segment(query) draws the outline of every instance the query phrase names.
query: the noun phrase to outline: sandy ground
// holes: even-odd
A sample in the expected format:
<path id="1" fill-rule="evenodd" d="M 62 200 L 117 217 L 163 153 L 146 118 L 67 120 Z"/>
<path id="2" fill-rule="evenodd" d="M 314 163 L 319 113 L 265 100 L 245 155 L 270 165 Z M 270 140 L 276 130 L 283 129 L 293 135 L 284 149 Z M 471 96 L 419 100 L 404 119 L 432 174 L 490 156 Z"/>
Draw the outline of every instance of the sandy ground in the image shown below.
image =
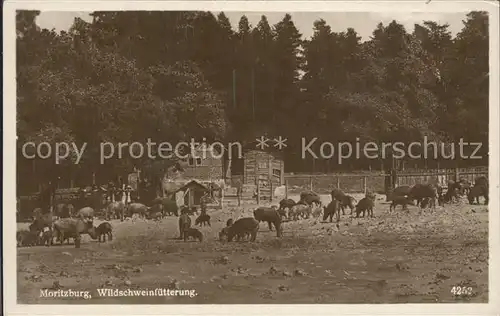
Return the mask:
<path id="1" fill-rule="evenodd" d="M 256 242 L 240 242 L 224 243 L 217 240 L 217 235 L 229 217 L 238 218 L 251 215 L 255 205 L 229 208 L 211 211 L 212 226 L 200 228 L 206 238 L 202 243 L 174 240 L 178 236 L 177 217 L 169 217 L 158 223 L 151 221 L 112 221 L 115 239 L 111 242 L 99 243 L 85 236 L 80 250 L 71 245 L 44 247 L 18 248 L 17 260 L 18 302 L 44 304 L 72 303 L 77 304 L 129 304 L 258 303 L 262 304 L 293 303 L 309 304 L 314 303 L 422 303 L 465 302 L 488 303 L 488 211 L 485 205 L 469 205 L 464 202 L 440 208 L 435 212 L 426 211 L 421 214 L 417 208 L 410 206 L 409 212 L 399 210 L 391 213 L 384 197 L 379 196 L 373 218 L 352 219 L 347 214 L 341 218 L 340 229 L 330 223 L 322 223 L 319 218 L 284 223 L 284 236 L 280 239 L 262 222 Z M 97 288 L 124 289 L 148 289 L 165 288 L 197 291 L 193 296 L 160 296 L 104 297 L 98 295 Z M 92 295 L 91 299 L 40 297 L 40 290 L 54 288 L 54 281 L 65 290 L 87 290 Z M 454 286 L 473 289 L 471 294 L 457 296 L 450 293 Z"/>

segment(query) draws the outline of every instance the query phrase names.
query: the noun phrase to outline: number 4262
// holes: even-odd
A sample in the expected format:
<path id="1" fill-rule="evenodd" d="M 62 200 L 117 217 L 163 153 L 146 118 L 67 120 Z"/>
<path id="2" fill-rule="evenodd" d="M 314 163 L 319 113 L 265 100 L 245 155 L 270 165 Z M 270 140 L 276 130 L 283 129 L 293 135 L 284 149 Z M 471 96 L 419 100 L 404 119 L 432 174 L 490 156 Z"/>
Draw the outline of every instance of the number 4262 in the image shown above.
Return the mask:
<path id="1" fill-rule="evenodd" d="M 453 286 L 451 289 L 451 293 L 456 296 L 466 296 L 471 295 L 473 294 L 472 287 L 457 286 Z"/>

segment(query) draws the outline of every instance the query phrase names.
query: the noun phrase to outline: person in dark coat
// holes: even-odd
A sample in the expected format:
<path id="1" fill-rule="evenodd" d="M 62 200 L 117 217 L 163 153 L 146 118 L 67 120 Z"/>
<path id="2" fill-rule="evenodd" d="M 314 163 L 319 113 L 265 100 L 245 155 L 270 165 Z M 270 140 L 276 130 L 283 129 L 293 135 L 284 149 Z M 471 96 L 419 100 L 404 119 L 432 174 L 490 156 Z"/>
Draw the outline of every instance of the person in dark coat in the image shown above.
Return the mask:
<path id="1" fill-rule="evenodd" d="M 90 205 L 88 205 L 96 211 L 98 211 L 101 209 L 102 205 L 102 198 L 101 191 L 98 185 L 97 184 L 93 184 L 91 187 L 90 200 Z"/>
<path id="2" fill-rule="evenodd" d="M 39 197 L 39 204 L 42 209 L 44 213 L 49 213 L 53 204 L 55 201 L 56 189 L 56 185 L 55 181 L 49 181 L 47 184 L 42 187 Z"/>
<path id="3" fill-rule="evenodd" d="M 107 189 L 109 198 L 110 203 L 111 202 L 115 202 L 116 200 L 116 190 L 115 185 L 113 181 L 109 181 Z"/>

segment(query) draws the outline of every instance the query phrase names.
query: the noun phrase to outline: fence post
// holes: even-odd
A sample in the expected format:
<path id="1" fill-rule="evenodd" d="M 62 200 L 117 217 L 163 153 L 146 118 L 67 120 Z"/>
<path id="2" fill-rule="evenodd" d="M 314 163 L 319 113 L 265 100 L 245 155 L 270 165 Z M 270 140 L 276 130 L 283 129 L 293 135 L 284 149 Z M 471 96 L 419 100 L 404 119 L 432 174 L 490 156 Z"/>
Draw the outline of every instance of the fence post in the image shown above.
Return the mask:
<path id="1" fill-rule="evenodd" d="M 337 176 L 337 189 L 340 189 L 340 176 Z"/>
<path id="2" fill-rule="evenodd" d="M 392 190 L 398 186 L 399 185 L 397 173 L 396 169 L 391 169 L 391 188 Z"/>
<path id="3" fill-rule="evenodd" d="M 162 198 L 166 198 L 167 196 L 167 194 L 166 194 L 164 185 L 165 177 L 163 176 L 160 181 L 161 181 L 160 187 L 161 189 L 161 194 Z"/>
<path id="4" fill-rule="evenodd" d="M 365 175 L 363 178 L 363 187 L 364 193 L 366 196 L 367 190 L 367 178 Z"/>
<path id="5" fill-rule="evenodd" d="M 268 156 L 268 179 L 269 187 L 271 191 L 270 192 L 270 202 L 272 202 L 272 197 L 273 193 L 272 192 L 272 184 L 273 174 L 272 163 L 271 156 Z"/>
<path id="6" fill-rule="evenodd" d="M 455 169 L 455 182 L 458 182 L 459 180 L 459 169 L 457 166 Z"/>
<path id="7" fill-rule="evenodd" d="M 241 184 L 240 184 L 237 189 L 237 196 L 238 206 L 241 206 L 241 193 L 242 189 Z"/>
<path id="8" fill-rule="evenodd" d="M 260 186 L 258 182 L 257 183 L 257 204 L 260 205 Z"/>
<path id="9" fill-rule="evenodd" d="M 220 208 L 223 209 L 224 199 L 224 188 L 220 188 L 221 192 L 220 204 Z"/>
<path id="10" fill-rule="evenodd" d="M 313 191 L 313 178 L 314 177 L 310 176 L 309 183 L 310 191 Z"/>
<path id="11" fill-rule="evenodd" d="M 285 199 L 288 199 L 288 181 L 286 178 L 285 183 Z"/>
<path id="12" fill-rule="evenodd" d="M 270 201 L 272 204 L 273 196 L 273 190 L 272 179 L 271 177 L 269 181 L 270 191 Z"/>

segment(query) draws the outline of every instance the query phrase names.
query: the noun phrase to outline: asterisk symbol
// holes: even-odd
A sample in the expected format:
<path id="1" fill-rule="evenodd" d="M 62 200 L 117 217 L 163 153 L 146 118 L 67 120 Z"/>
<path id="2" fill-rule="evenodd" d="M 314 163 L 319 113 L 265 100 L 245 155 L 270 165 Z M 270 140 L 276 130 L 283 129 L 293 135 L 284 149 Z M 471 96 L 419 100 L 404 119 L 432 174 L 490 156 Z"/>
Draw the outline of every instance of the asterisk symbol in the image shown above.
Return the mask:
<path id="1" fill-rule="evenodd" d="M 267 142 L 269 139 L 263 136 L 260 136 L 262 137 L 256 139 L 257 143 L 256 147 L 260 148 L 262 150 L 267 147 L 269 147 L 269 144 L 268 146 Z"/>
<path id="2" fill-rule="evenodd" d="M 283 140 L 282 136 L 278 136 L 280 137 L 278 139 L 274 139 L 274 141 L 277 143 L 273 146 L 279 148 L 280 150 L 285 147 L 287 147 L 286 143 L 284 143 L 288 140 L 286 138 L 284 139 Z"/>

